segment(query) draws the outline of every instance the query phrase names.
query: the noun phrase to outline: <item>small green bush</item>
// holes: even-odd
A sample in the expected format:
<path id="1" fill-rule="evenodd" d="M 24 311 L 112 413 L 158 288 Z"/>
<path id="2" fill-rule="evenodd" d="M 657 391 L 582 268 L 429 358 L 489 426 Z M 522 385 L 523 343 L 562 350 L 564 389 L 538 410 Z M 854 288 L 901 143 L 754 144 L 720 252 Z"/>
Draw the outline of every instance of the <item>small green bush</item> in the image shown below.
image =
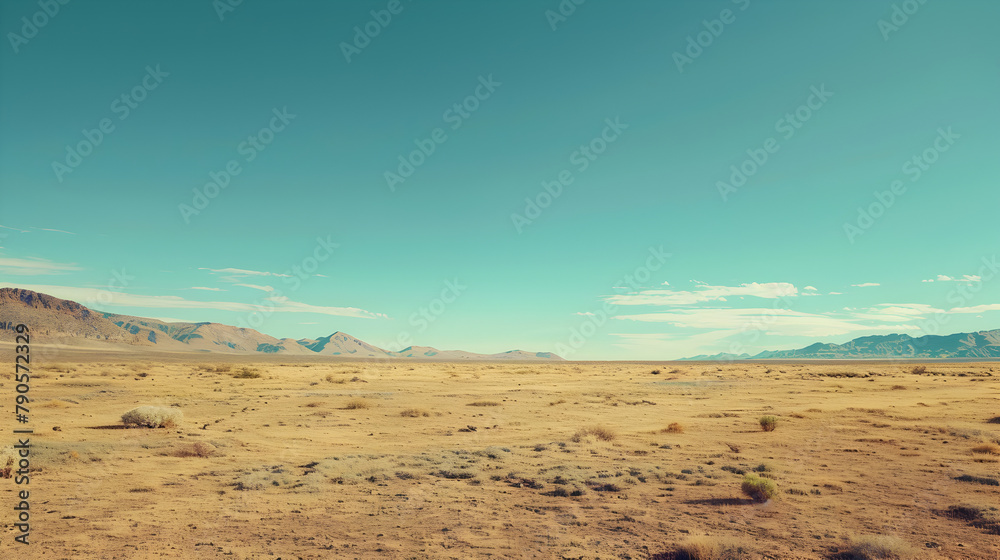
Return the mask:
<path id="1" fill-rule="evenodd" d="M 759 420 L 762 429 L 767 432 L 774 431 L 776 427 L 777 421 L 777 417 L 770 415 L 765 415 L 767 416 L 762 416 Z"/>
<path id="2" fill-rule="evenodd" d="M 756 502 L 764 502 L 774 497 L 777 493 L 776 485 L 773 480 L 753 474 L 745 474 L 741 487 L 742 492 Z"/>

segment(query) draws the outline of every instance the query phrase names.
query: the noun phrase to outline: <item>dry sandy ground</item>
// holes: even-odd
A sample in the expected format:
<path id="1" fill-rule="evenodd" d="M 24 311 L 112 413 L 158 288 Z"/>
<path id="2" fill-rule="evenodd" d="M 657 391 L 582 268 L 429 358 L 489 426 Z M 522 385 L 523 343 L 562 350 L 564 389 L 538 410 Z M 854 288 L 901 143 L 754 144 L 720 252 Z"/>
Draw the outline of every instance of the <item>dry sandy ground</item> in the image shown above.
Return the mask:
<path id="1" fill-rule="evenodd" d="M 30 548 L 13 544 L 14 481 L 0 480 L 4 529 L 0 550 L 2 558 L 148 558 L 629 559 L 672 558 L 677 545 L 700 535 L 736 539 L 754 550 L 747 558 L 827 559 L 853 536 L 891 534 L 912 545 L 921 558 L 1000 559 L 999 486 L 955 479 L 963 475 L 998 479 L 998 456 L 971 450 L 998 437 L 1000 364 L 929 364 L 927 374 L 911 374 L 912 364 L 494 363 L 353 363 L 275 357 L 271 359 L 182 355 L 170 357 L 75 353 L 35 364 L 33 386 L 32 527 Z M 184 420 L 172 429 L 118 429 L 121 414 L 142 404 L 180 409 Z M 758 468 L 775 481 L 779 494 L 767 503 L 753 503 L 740 492 L 741 472 Z M 5 445 L 10 439 L 13 385 L 5 373 L 1 386 Z M 984 518 L 963 520 L 947 513 L 953 505 L 977 506 Z M 757 419 L 767 413 L 778 417 L 777 430 L 763 432 Z M 578 431 L 599 426 L 615 437 L 607 441 Z M 242 365 L 260 370 L 260 378 L 234 378 Z M 182 456 L 198 441 L 209 457 Z M 359 397 L 364 408 L 347 408 Z M 665 431 L 675 421 L 683 431 Z"/>

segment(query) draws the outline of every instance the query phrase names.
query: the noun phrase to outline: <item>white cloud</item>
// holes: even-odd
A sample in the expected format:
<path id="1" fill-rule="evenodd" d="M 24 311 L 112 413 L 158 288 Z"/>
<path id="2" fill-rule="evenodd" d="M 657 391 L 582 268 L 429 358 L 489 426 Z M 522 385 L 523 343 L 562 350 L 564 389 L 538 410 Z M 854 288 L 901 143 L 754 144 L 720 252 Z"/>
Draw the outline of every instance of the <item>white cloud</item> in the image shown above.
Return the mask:
<path id="1" fill-rule="evenodd" d="M 213 291 L 227 291 L 220 288 L 206 287 L 192 287 L 188 289 L 194 290 Z"/>
<path id="2" fill-rule="evenodd" d="M 855 284 L 852 285 L 852 287 L 876 287 L 881 285 L 880 283 L 868 282 L 867 283 Z"/>
<path id="3" fill-rule="evenodd" d="M 103 312 L 109 307 L 116 308 L 125 307 L 183 309 L 207 309 L 227 311 L 246 312 L 262 311 L 269 313 L 314 313 L 328 315 L 361 318 L 386 318 L 386 315 L 352 307 L 337 307 L 315 306 L 290 300 L 286 297 L 266 296 L 267 300 L 277 305 L 264 305 L 218 301 L 211 302 L 187 300 L 178 296 L 159 296 L 139 295 L 94 288 L 81 288 L 51 285 L 29 285 L 5 284 L 9 287 L 25 289 L 47 294 L 60 298 L 72 300 L 89 307 L 92 305 Z"/>
<path id="4" fill-rule="evenodd" d="M 690 305 L 712 301 L 726 301 L 725 297 L 746 296 L 770 299 L 798 295 L 798 290 L 791 283 L 758 283 L 742 284 L 738 286 L 716 286 L 700 283 L 692 291 L 674 290 L 646 290 L 633 294 L 618 294 L 605 297 L 609 303 L 620 305 Z"/>
<path id="5" fill-rule="evenodd" d="M 757 308 L 704 308 L 702 309 L 684 309 L 654 313 L 616 316 L 615 319 L 645 322 L 667 323 L 680 328 L 737 330 L 737 332 L 754 331 L 763 331 L 770 335 L 791 336 L 830 336 L 862 331 L 885 331 L 914 330 L 914 326 L 905 324 L 887 325 L 873 325 L 860 323 L 850 317 L 839 317 L 831 315 L 808 313 L 783 309 Z"/>
<path id="6" fill-rule="evenodd" d="M 199 268 L 199 270 L 207 270 L 213 273 L 226 275 L 231 281 L 236 281 L 232 279 L 250 276 L 262 276 L 285 277 L 291 277 L 291 275 L 264 271 L 257 271 L 244 269 L 230 268 L 217 269 L 205 268 Z"/>
<path id="7" fill-rule="evenodd" d="M 961 277 L 952 277 L 945 275 L 937 275 L 936 279 L 930 279 L 922 280 L 923 283 L 942 282 L 954 282 L 973 283 L 981 281 L 981 277 L 977 275 L 964 275 Z"/>
<path id="8" fill-rule="evenodd" d="M 805 286 L 803 289 L 807 291 L 817 291 L 817 288 L 816 288 L 812 286 Z"/>
<path id="9" fill-rule="evenodd" d="M 591 312 L 576 312 L 573 314 L 577 315 L 584 316 L 594 316 L 595 314 Z"/>
<path id="10" fill-rule="evenodd" d="M 239 286 L 258 290 L 268 292 L 274 291 L 273 287 L 268 285 L 262 286 L 263 285 L 248 284 L 238 283 L 234 286 Z"/>
<path id="11" fill-rule="evenodd" d="M 954 308 L 949 311 L 949 313 L 961 314 L 974 313 L 980 313 L 986 311 L 1000 311 L 1000 304 L 986 304 L 970 307 Z"/>
<path id="12" fill-rule="evenodd" d="M 82 269 L 74 264 L 59 263 L 45 259 L 37 258 L 16 258 L 0 257 L 0 273 L 22 276 L 41 275 L 52 275 L 63 274 L 68 272 L 81 270 Z"/>

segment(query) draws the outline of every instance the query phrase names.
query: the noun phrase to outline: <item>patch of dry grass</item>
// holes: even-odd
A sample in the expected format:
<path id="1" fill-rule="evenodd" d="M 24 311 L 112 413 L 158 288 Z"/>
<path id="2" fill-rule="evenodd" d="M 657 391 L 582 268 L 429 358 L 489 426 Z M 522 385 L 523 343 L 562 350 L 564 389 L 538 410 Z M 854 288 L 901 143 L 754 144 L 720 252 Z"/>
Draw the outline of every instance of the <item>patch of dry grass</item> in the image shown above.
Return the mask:
<path id="1" fill-rule="evenodd" d="M 369 400 L 361 398 L 353 398 L 345 404 L 344 408 L 348 410 L 364 410 L 373 408 L 375 404 Z"/>
<path id="2" fill-rule="evenodd" d="M 414 408 L 410 408 L 404 410 L 400 412 L 400 416 L 405 417 L 409 417 L 413 418 L 420 417 L 428 417 L 431 415 L 428 411 L 420 409 Z"/>
<path id="3" fill-rule="evenodd" d="M 979 445 L 972 448 L 972 453 L 995 455 L 1000 455 L 1000 445 L 993 443 L 987 443 Z"/>
<path id="4" fill-rule="evenodd" d="M 485 407 L 489 407 L 500 406 L 501 404 L 500 402 L 488 400 L 482 400 L 476 401 L 468 404 L 468 406 Z"/>
<path id="5" fill-rule="evenodd" d="M 213 456 L 217 454 L 217 448 L 210 444 L 202 442 L 195 442 L 195 443 L 184 445 L 174 450 L 171 455 L 175 457 L 196 457 L 205 458 Z"/>
<path id="6" fill-rule="evenodd" d="M 575 443 L 579 443 L 585 440 L 588 436 L 592 436 L 600 441 L 612 441 L 616 439 L 617 435 L 613 430 L 600 426 L 596 426 L 592 427 L 586 428 L 577 431 L 572 437 L 571 440 Z"/>
<path id="7" fill-rule="evenodd" d="M 916 557 L 918 551 L 908 543 L 897 537 L 886 535 L 862 535 L 850 538 L 846 548 L 842 549 L 836 558 L 843 560 L 906 560 Z"/>
<path id="8" fill-rule="evenodd" d="M 76 405 L 65 401 L 60 400 L 50 400 L 38 406 L 45 408 L 68 408 Z"/>
<path id="9" fill-rule="evenodd" d="M 675 557 L 679 560 L 749 560 L 754 551 L 744 544 L 732 539 L 708 536 L 693 537 L 678 545 Z"/>
<path id="10" fill-rule="evenodd" d="M 232 375 L 234 378 L 241 379 L 253 379 L 260 378 L 262 375 L 261 371 L 257 368 L 247 367 L 241 367 Z"/>

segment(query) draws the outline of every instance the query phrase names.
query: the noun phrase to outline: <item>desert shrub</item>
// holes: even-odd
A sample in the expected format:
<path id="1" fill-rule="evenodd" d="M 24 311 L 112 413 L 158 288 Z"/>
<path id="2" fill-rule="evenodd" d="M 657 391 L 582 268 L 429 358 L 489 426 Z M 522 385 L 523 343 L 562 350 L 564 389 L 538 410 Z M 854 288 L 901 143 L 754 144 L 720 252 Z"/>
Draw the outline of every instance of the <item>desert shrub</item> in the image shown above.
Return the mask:
<path id="1" fill-rule="evenodd" d="M 674 422 L 669 424 L 666 428 L 662 429 L 661 432 L 668 433 L 684 433 L 684 426 L 676 422 Z"/>
<path id="2" fill-rule="evenodd" d="M 500 402 L 494 401 L 483 400 L 481 401 L 476 401 L 468 404 L 468 406 L 486 407 L 499 406 L 502 404 Z"/>
<path id="3" fill-rule="evenodd" d="M 13 446 L 6 446 L 0 449 L 0 478 L 11 478 L 12 474 L 13 468 L 17 461 L 17 454 Z"/>
<path id="4" fill-rule="evenodd" d="M 560 404 L 564 404 L 567 402 L 566 399 L 561 398 L 551 402 L 548 404 L 551 406 L 555 406 Z"/>
<path id="5" fill-rule="evenodd" d="M 904 390 L 908 389 L 906 387 L 902 385 L 896 384 L 891 387 L 891 390 Z"/>
<path id="6" fill-rule="evenodd" d="M 1000 424 L 1000 416 L 996 416 L 996 417 L 991 418 L 986 421 L 987 423 L 996 424 Z"/>
<path id="7" fill-rule="evenodd" d="M 465 480 L 474 478 L 477 474 L 475 472 L 455 470 L 442 469 L 432 473 L 433 475 L 442 477 L 448 479 Z"/>
<path id="8" fill-rule="evenodd" d="M 245 367 L 241 367 L 232 375 L 234 378 L 243 379 L 255 379 L 261 377 L 261 371 L 257 368 Z"/>
<path id="9" fill-rule="evenodd" d="M 328 382 L 338 384 L 345 384 L 348 378 L 340 376 L 336 376 L 332 374 L 328 374 L 324 379 Z"/>
<path id="10" fill-rule="evenodd" d="M 768 415 L 762 416 L 759 420 L 760 425 L 763 430 L 769 432 L 775 430 L 777 422 L 777 418 L 775 416 Z"/>
<path id="11" fill-rule="evenodd" d="M 978 445 L 972 448 L 972 452 L 975 453 L 995 455 L 1000 455 L 1000 445 L 993 443 L 986 443 L 984 444 Z"/>
<path id="12" fill-rule="evenodd" d="M 218 452 L 214 445 L 202 442 L 196 442 L 194 443 L 183 446 L 175 450 L 172 454 L 175 457 L 197 457 L 204 458 L 213 456 Z"/>
<path id="13" fill-rule="evenodd" d="M 429 417 L 430 413 L 424 410 L 413 408 L 409 408 L 411 409 L 406 409 L 400 412 L 400 416 L 405 417 Z"/>
<path id="14" fill-rule="evenodd" d="M 571 439 L 575 443 L 579 443 L 584 440 L 587 436 L 592 436 L 601 441 L 613 441 L 616 437 L 615 432 L 607 428 L 599 426 L 589 427 L 577 431 Z"/>
<path id="15" fill-rule="evenodd" d="M 655 369 L 650 372 L 653 375 L 657 375 L 661 374 L 661 370 L 657 369 Z"/>
<path id="16" fill-rule="evenodd" d="M 217 365 L 214 369 L 215 374 L 216 373 L 227 373 L 231 371 L 231 366 L 229 365 Z"/>
<path id="17" fill-rule="evenodd" d="M 679 560 L 746 560 L 750 558 L 753 551 L 746 545 L 730 539 L 726 539 L 715 537 L 704 536 L 700 537 L 693 537 L 678 545 L 675 557 Z"/>
<path id="18" fill-rule="evenodd" d="M 167 428 L 176 426 L 182 418 L 182 414 L 180 410 L 154 406 L 141 406 L 126 412 L 121 417 L 123 424 L 130 426 L 154 428 L 164 427 Z"/>
<path id="19" fill-rule="evenodd" d="M 344 408 L 350 410 L 362 410 L 374 408 L 374 404 L 370 401 L 362 398 L 353 398 L 346 403 Z"/>
<path id="20" fill-rule="evenodd" d="M 841 551 L 837 558 L 844 560 L 905 560 L 913 557 L 917 554 L 914 548 L 904 541 L 896 537 L 885 535 L 864 535 L 850 538 L 846 548 Z"/>
<path id="21" fill-rule="evenodd" d="M 912 375 L 913 374 L 922 374 L 926 373 L 927 369 L 926 366 L 922 365 L 917 365 L 919 366 L 914 366 L 911 370 Z"/>
<path id="22" fill-rule="evenodd" d="M 943 513 L 945 516 L 966 521 L 975 521 L 984 518 L 984 509 L 978 506 L 966 505 L 951 505 Z"/>
<path id="23" fill-rule="evenodd" d="M 991 486 L 1000 486 L 1000 482 L 996 479 L 988 477 L 982 477 L 965 474 L 954 478 L 956 480 L 966 482 L 971 482 Z"/>
<path id="24" fill-rule="evenodd" d="M 772 498 L 778 493 L 774 481 L 754 474 L 745 474 L 741 487 L 742 492 L 756 502 L 764 502 Z"/>
<path id="25" fill-rule="evenodd" d="M 282 487 L 287 487 L 293 484 L 294 481 L 283 468 L 275 468 L 270 470 L 253 470 L 242 474 L 234 485 L 235 489 L 243 491 L 263 490 L 269 486 Z"/>

